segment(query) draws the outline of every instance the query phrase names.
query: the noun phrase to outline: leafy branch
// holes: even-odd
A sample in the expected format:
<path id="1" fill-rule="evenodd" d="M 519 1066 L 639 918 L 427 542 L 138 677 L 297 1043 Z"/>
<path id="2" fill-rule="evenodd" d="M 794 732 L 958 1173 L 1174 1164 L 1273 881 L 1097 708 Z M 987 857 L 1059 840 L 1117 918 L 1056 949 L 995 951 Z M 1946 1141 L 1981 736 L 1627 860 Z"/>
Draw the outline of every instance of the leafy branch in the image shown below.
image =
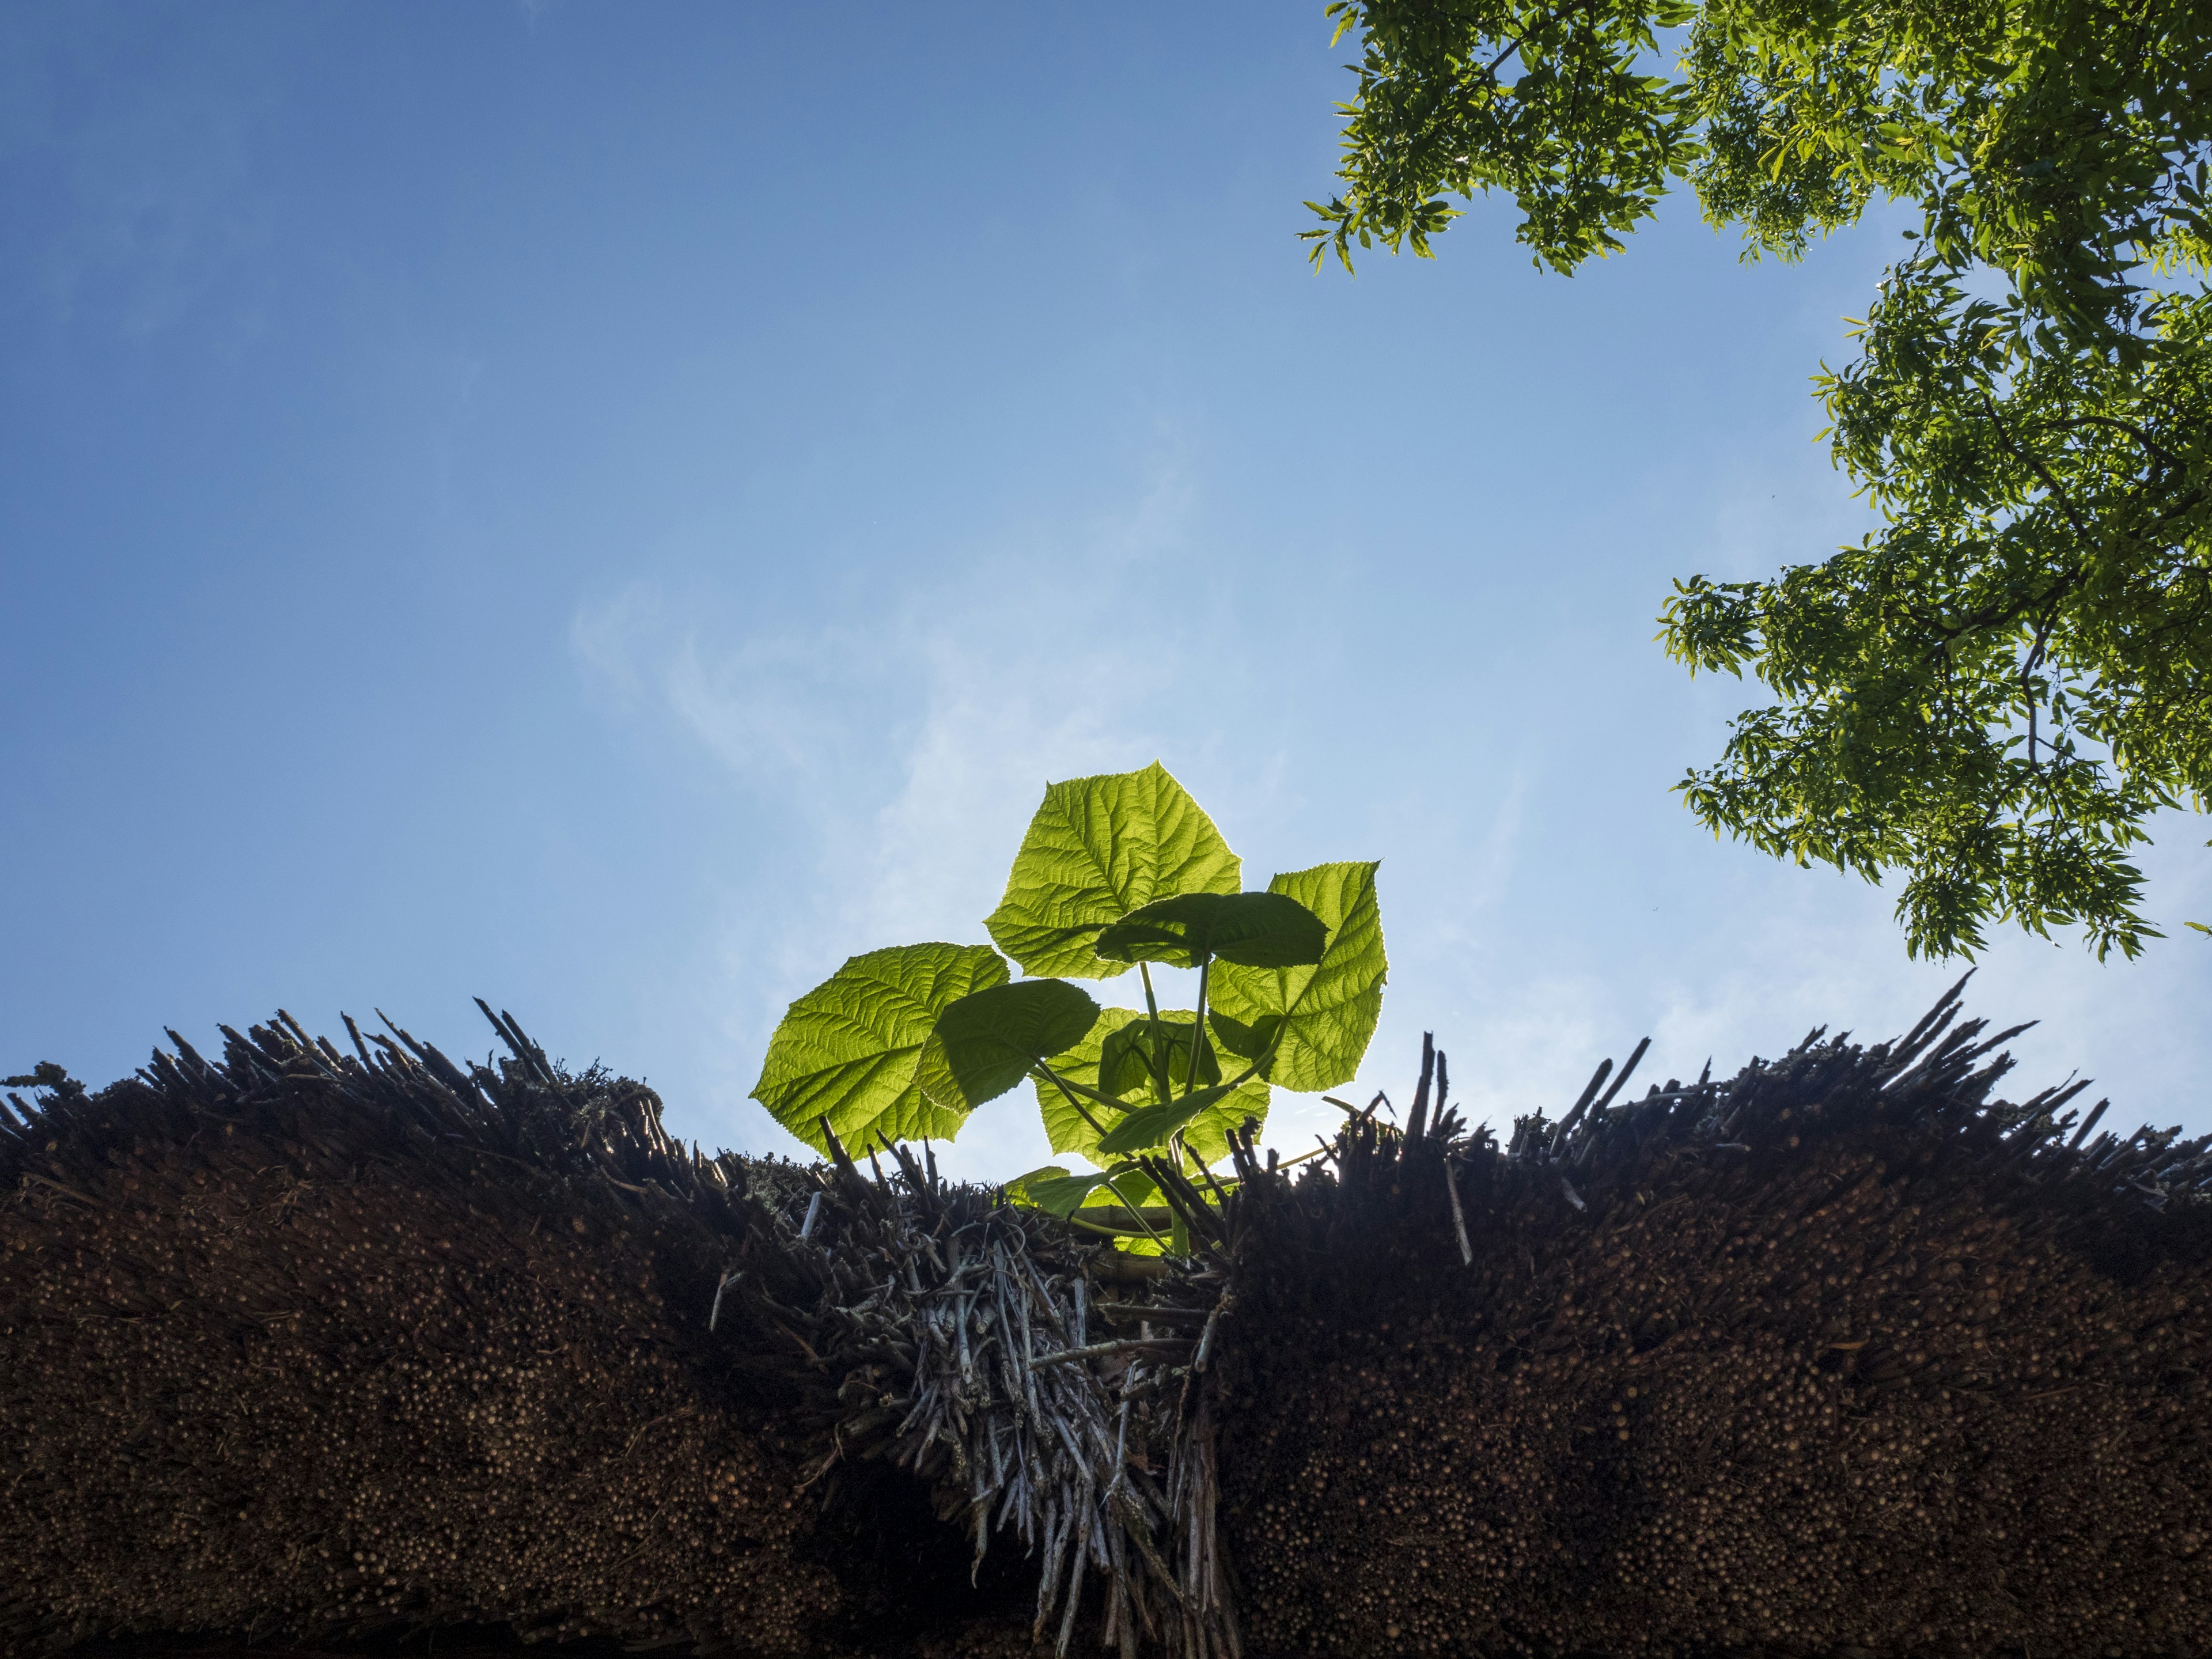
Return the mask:
<path id="1" fill-rule="evenodd" d="M 1717 763 L 1686 773 L 1680 792 L 1701 822 L 1773 854 L 1902 882 L 1897 910 L 1914 952 L 1972 954 L 2001 921 L 2040 933 L 2077 924 L 2097 952 L 2134 955 L 2154 938 L 2134 858 L 2156 816 L 2212 797 L 2212 33 L 2199 0 L 2040 0 L 2030 6 L 1960 6 L 1925 0 L 1798 7 L 1743 0 L 1336 0 L 1328 15 L 1361 45 L 1334 197 L 1304 237 L 1350 266 L 1353 243 L 1428 256 L 1462 198 L 1510 193 L 1535 262 L 1563 273 L 1615 251 L 1678 183 L 1693 187 L 1708 222 L 1741 228 L 1746 257 L 1790 259 L 1882 198 L 1917 204 L 1920 222 L 1854 333 L 1859 360 L 1815 377 L 1832 459 L 1882 521 L 1862 543 L 1756 582 L 1680 581 L 1660 619 L 1668 651 L 1692 669 L 1753 675 L 1778 701 L 1741 715 Z M 1662 33 L 1685 28 L 1673 65 L 1657 63 Z"/>

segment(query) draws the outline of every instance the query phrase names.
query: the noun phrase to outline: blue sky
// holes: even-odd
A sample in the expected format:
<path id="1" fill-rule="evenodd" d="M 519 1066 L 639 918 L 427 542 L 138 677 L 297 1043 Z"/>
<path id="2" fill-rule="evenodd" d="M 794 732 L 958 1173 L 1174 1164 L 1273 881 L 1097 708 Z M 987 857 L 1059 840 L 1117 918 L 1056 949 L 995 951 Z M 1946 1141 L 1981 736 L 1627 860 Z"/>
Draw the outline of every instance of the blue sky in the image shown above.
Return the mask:
<path id="1" fill-rule="evenodd" d="M 1819 1022 L 1890 1036 L 1960 970 L 1906 960 L 1882 891 L 1712 841 L 1667 792 L 1748 695 L 1682 675 L 1651 642 L 1670 578 L 1818 558 L 1863 523 L 1820 447 L 1807 379 L 1869 296 L 1896 227 L 1869 223 L 1794 268 L 1744 265 L 1681 198 L 1620 257 L 1567 280 L 1531 270 L 1499 204 L 1459 222 L 1433 263 L 1370 257 L 1356 280 L 1303 262 L 1301 199 L 1328 191 L 1341 69 L 1320 9 L 482 4 L 14 6 L 0 15 L 0 1070 L 51 1057 L 95 1082 L 127 1072 L 171 1024 L 197 1042 L 283 1006 L 315 1030 L 375 1008 L 456 1052 L 489 1046 L 471 995 L 510 1008 L 555 1052 L 649 1078 L 678 1131 L 713 1146 L 792 1147 L 746 1095 L 780 1009 L 854 951 L 920 939 L 975 940 L 1046 780 L 1164 761 L 1207 806 L 1253 872 L 1379 856 L 1393 978 L 1365 1083 L 1400 1088 L 1433 1028 L 1477 1116 L 1560 1107 L 1601 1056 L 1654 1035 L 1653 1079 L 1779 1051 Z M 2126 1118 L 2205 1128 L 2212 947 L 2179 928 L 2134 965 L 2012 935 L 1986 956 L 1973 1009 L 2044 1025 L 2018 1046 L 2027 1087 L 2085 1072 Z M 2159 917 L 2212 919 L 2203 823 L 2180 819 L 2148 860 Z M 1010 1098 L 974 1119 L 952 1167 L 1004 1176 L 1044 1159 L 1032 1111 Z M 1334 1114 L 1284 1097 L 1272 1138 L 1296 1148 Z"/>

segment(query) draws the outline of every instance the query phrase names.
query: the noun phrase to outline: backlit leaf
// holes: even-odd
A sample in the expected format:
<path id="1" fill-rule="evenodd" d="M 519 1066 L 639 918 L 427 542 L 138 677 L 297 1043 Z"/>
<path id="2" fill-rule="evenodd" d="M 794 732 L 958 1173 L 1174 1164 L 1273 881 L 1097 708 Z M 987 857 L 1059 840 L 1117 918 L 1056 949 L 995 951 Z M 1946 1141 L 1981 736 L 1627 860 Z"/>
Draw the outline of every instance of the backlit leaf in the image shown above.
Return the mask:
<path id="1" fill-rule="evenodd" d="M 1040 1183 L 1069 1178 L 1070 1171 L 1063 1166 L 1054 1164 L 1041 1167 L 1011 1179 L 1004 1183 L 1004 1190 L 1010 1198 L 1018 1202 L 1034 1201 L 1031 1188 Z"/>
<path id="2" fill-rule="evenodd" d="M 918 1059 L 942 1011 L 974 990 L 1003 984 L 1008 978 L 1007 964 L 989 947 L 926 944 L 880 950 L 852 957 L 830 978 L 793 1002 L 776 1030 L 751 1093 L 782 1126 L 817 1151 L 828 1151 L 818 1122 L 825 1115 L 841 1140 L 855 1150 L 885 1134 L 892 1139 L 953 1137 L 964 1114 L 946 1111 L 924 1098 L 915 1079 Z"/>
<path id="3" fill-rule="evenodd" d="M 1319 964 L 1275 969 L 1218 964 L 1211 975 L 1210 1000 L 1219 1013 L 1250 1027 L 1273 1015 L 1283 1022 L 1269 1078 L 1276 1085 L 1307 1092 L 1337 1086 L 1353 1079 L 1379 1017 L 1387 963 L 1375 884 L 1376 862 L 1328 864 L 1274 877 L 1269 890 L 1297 899 L 1320 917 L 1328 930 L 1328 941 Z"/>
<path id="4" fill-rule="evenodd" d="M 1209 818 L 1158 762 L 1140 770 L 1050 784 L 1017 855 L 1002 901 L 985 923 L 993 939 L 1030 974 L 1103 979 L 1127 970 L 1127 962 L 1102 962 L 1095 953 L 1099 933 L 1132 910 L 1169 895 L 1199 892 L 1234 893 L 1241 884 L 1241 865 Z"/>
<path id="5" fill-rule="evenodd" d="M 1149 1097 L 1155 1092 L 1152 1086 L 1152 1045 L 1157 1034 L 1165 1062 L 1167 1081 L 1170 1090 L 1182 1088 L 1188 1076 L 1194 1023 L 1190 1015 L 1164 1014 L 1156 1027 L 1148 1018 L 1121 1026 L 1104 1038 L 1099 1066 L 1100 1089 L 1108 1093 L 1134 1099 Z M 1222 1081 L 1218 1060 L 1210 1042 L 1200 1048 L 1196 1080 L 1203 1085 Z"/>
<path id="6" fill-rule="evenodd" d="M 1110 1127 L 1099 1143 L 1097 1151 L 1109 1156 L 1120 1156 L 1164 1147 L 1172 1134 L 1234 1091 L 1218 1085 L 1164 1104 L 1147 1106 L 1133 1110 Z"/>
<path id="7" fill-rule="evenodd" d="M 1020 1178 L 1019 1186 L 1009 1183 L 1009 1191 L 1028 1204 L 1062 1217 L 1073 1214 L 1081 1208 L 1138 1211 L 1158 1201 L 1158 1189 L 1150 1178 L 1124 1162 L 1107 1170 L 1075 1176 L 1054 1165 Z M 1139 1224 L 1133 1218 L 1129 1224 Z"/>
<path id="8" fill-rule="evenodd" d="M 1101 958 L 1124 963 L 1152 962 L 1190 969 L 1208 959 L 1255 967 L 1276 968 L 1317 963 L 1326 944 L 1328 929 L 1315 914 L 1291 896 L 1273 892 L 1182 894 L 1152 902 L 1103 930 L 1096 948 Z"/>
<path id="9" fill-rule="evenodd" d="M 1086 1036 L 1099 1019 L 1098 1006 L 1082 988 L 1058 979 L 1033 979 L 987 988 L 950 1004 L 940 1015 L 921 1057 L 917 1079 L 922 1092 L 933 1105 L 963 1114 L 1016 1086 L 1040 1060 L 1063 1051 Z"/>
<path id="10" fill-rule="evenodd" d="M 1033 1085 L 1051 1150 L 1057 1153 L 1077 1153 L 1091 1158 L 1103 1131 L 1092 1127 L 1066 1094 L 1048 1080 L 1037 1079 Z M 1099 1066 L 1103 1043 L 1115 1030 L 1147 1017 L 1139 1011 L 1110 1007 L 1101 1010 L 1097 1021 L 1083 1039 L 1045 1062 L 1053 1073 L 1073 1083 L 1091 1088 L 1099 1088 Z M 1087 1100 L 1081 1104 L 1095 1118 L 1115 1115 L 1109 1109 Z M 1151 1099 L 1149 1089 L 1139 1093 L 1131 1091 L 1131 1103 Z"/>
<path id="11" fill-rule="evenodd" d="M 1257 1060 L 1268 1050 L 1282 1024 L 1282 1017 L 1275 1014 L 1264 1015 L 1251 1024 L 1224 1014 L 1217 1008 L 1208 1010 L 1208 1021 L 1216 1043 L 1227 1052 L 1248 1061 Z"/>
<path id="12" fill-rule="evenodd" d="M 1077 1154 L 1103 1167 L 1115 1160 L 1098 1148 L 1103 1133 L 1121 1121 L 1128 1111 L 1154 1103 L 1149 1085 L 1127 1091 L 1119 1109 L 1084 1099 L 1081 1112 L 1052 1084 L 1039 1079 L 1036 1085 L 1040 1113 L 1054 1152 Z M 1272 1093 L 1266 1081 L 1255 1077 L 1199 1112 L 1184 1127 L 1185 1144 L 1209 1165 L 1227 1156 L 1227 1135 L 1250 1115 L 1265 1124 Z M 1047 1062 L 1054 1072 L 1073 1082 L 1095 1088 L 1099 1087 L 1099 1061 L 1103 1045 L 1112 1035 L 1147 1019 L 1139 1011 L 1109 1007 L 1101 1011 L 1097 1024 L 1082 1042 Z"/>
<path id="13" fill-rule="evenodd" d="M 1208 1166 L 1227 1157 L 1229 1134 L 1240 1128 L 1247 1118 L 1255 1119 L 1263 1127 L 1267 1117 L 1272 1091 L 1267 1080 L 1254 1077 L 1219 1098 L 1182 1127 L 1184 1145 Z"/>
<path id="14" fill-rule="evenodd" d="M 1102 1173 L 1073 1176 L 1063 1172 L 1059 1176 L 1028 1180 L 1022 1194 L 1032 1206 L 1056 1215 L 1066 1216 L 1083 1205 L 1107 1177 Z"/>

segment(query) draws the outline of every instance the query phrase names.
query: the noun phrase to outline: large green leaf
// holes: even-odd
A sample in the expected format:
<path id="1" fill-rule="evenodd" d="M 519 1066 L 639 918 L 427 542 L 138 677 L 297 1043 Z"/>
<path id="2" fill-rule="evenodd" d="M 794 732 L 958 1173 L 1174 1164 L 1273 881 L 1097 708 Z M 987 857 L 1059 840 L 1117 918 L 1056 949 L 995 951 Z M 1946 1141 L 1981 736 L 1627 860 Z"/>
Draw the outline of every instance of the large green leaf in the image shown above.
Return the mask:
<path id="1" fill-rule="evenodd" d="M 1266 1079 L 1255 1077 L 1231 1091 L 1182 1127 L 1183 1142 L 1205 1163 L 1211 1165 L 1228 1156 L 1230 1133 L 1240 1129 L 1249 1117 L 1265 1126 L 1273 1091 Z"/>
<path id="2" fill-rule="evenodd" d="M 1170 1089 L 1181 1087 L 1188 1073 L 1195 1023 L 1191 1015 L 1171 1013 L 1163 1015 L 1156 1025 L 1147 1018 L 1121 1026 L 1106 1036 L 1100 1054 L 1097 1085 L 1103 1091 L 1127 1098 L 1139 1098 L 1152 1095 L 1154 1041 L 1159 1043 Z M 1219 1060 L 1210 1042 L 1199 1048 L 1196 1079 L 1203 1085 L 1222 1081 Z"/>
<path id="3" fill-rule="evenodd" d="M 1215 1042 L 1223 1049 L 1247 1061 L 1257 1061 L 1271 1051 L 1282 1023 L 1281 1015 L 1267 1015 L 1249 1024 L 1224 1014 L 1217 1008 L 1208 1009 L 1208 1021 Z"/>
<path id="4" fill-rule="evenodd" d="M 1095 1150 L 1085 1153 L 1096 1162 L 1129 1153 L 1162 1148 L 1170 1134 L 1179 1130 L 1185 1146 L 1209 1165 L 1228 1155 L 1229 1135 L 1249 1118 L 1266 1122 L 1271 1091 L 1267 1083 L 1255 1078 L 1233 1089 L 1224 1086 L 1200 1090 L 1189 1097 L 1164 1105 L 1139 1104 L 1126 1116 L 1107 1124 L 1108 1132 Z"/>
<path id="5" fill-rule="evenodd" d="M 1109 1208 L 1139 1212 L 1164 1204 L 1156 1184 L 1131 1163 L 1121 1162 L 1112 1164 L 1083 1200 L 1083 1208 Z M 1147 1218 L 1157 1224 L 1158 1217 Z"/>
<path id="6" fill-rule="evenodd" d="M 1037 1191 L 1049 1183 L 1071 1179 L 1070 1172 L 1065 1166 L 1050 1164 L 1012 1178 L 1004 1183 L 1004 1189 L 1009 1197 L 1018 1202 L 1038 1204 Z"/>
<path id="7" fill-rule="evenodd" d="M 1118 1109 L 1085 1098 L 1081 1104 L 1099 1127 L 1096 1128 L 1056 1087 L 1042 1078 L 1035 1083 L 1040 1113 L 1054 1152 L 1077 1154 L 1102 1167 L 1115 1162 L 1113 1156 L 1099 1151 L 1103 1133 L 1109 1133 L 1131 1111 L 1153 1104 L 1152 1092 L 1137 1073 L 1138 1086 L 1115 1094 L 1123 1105 Z M 1227 1136 L 1249 1115 L 1265 1123 L 1272 1091 L 1264 1080 L 1255 1078 L 1214 1100 L 1183 1127 L 1185 1142 L 1207 1164 L 1227 1155 Z M 1054 1073 L 1090 1088 L 1099 1088 L 1100 1059 L 1104 1044 L 1116 1033 L 1143 1023 L 1148 1017 L 1139 1011 L 1106 1007 L 1085 1040 L 1047 1061 Z"/>
<path id="8" fill-rule="evenodd" d="M 1115 1164 L 1111 1170 L 1074 1176 L 1060 1165 L 1046 1166 L 1007 1183 L 1007 1192 L 1018 1201 L 1065 1217 L 1081 1208 L 1142 1208 L 1158 1201 L 1158 1190 L 1152 1180 L 1127 1163 Z"/>
<path id="9" fill-rule="evenodd" d="M 1164 1147 L 1171 1135 L 1235 1091 L 1224 1085 L 1216 1085 L 1164 1103 L 1139 1107 L 1109 1126 L 1098 1146 L 1098 1152 L 1109 1156 L 1122 1156 Z"/>
<path id="10" fill-rule="evenodd" d="M 818 1152 L 829 1149 L 818 1123 L 823 1116 L 848 1147 L 868 1144 L 879 1134 L 893 1139 L 952 1138 L 963 1116 L 926 1100 L 916 1083 L 917 1060 L 943 1010 L 976 989 L 1004 984 L 1010 974 L 1005 961 L 987 946 L 926 944 L 880 950 L 850 958 L 834 975 L 793 1003 L 771 1040 L 759 1079 L 750 1092 L 783 1127 Z"/>
<path id="11" fill-rule="evenodd" d="M 1241 865 L 1205 812 L 1157 761 L 1141 770 L 1050 784 L 1017 854 L 1001 902 L 985 922 L 994 940 L 1030 974 L 1103 979 L 1125 971 L 1128 963 L 1101 961 L 1094 951 L 1098 935 L 1110 924 L 1154 899 L 1186 892 L 1235 893 L 1241 884 Z"/>
<path id="12" fill-rule="evenodd" d="M 1054 1074 L 1087 1088 L 1100 1089 L 1099 1073 L 1103 1046 L 1113 1034 L 1133 1022 L 1140 1022 L 1147 1017 L 1139 1011 L 1111 1007 L 1102 1009 L 1096 1024 L 1082 1040 L 1046 1061 Z M 1034 1085 L 1042 1118 L 1052 1151 L 1057 1153 L 1074 1152 L 1088 1158 L 1095 1150 L 1099 1136 L 1058 1087 L 1042 1077 Z M 1094 1117 L 1111 1116 L 1110 1110 L 1086 1099 L 1083 1103 Z M 1146 1090 L 1140 1098 L 1150 1100 L 1150 1091 Z M 1138 1099 L 1137 1091 L 1130 1091 L 1129 1098 Z"/>
<path id="13" fill-rule="evenodd" d="M 1261 969 L 1219 963 L 1210 976 L 1209 1001 L 1220 1013 L 1246 1026 L 1255 1026 L 1272 1015 L 1282 1019 L 1275 1059 L 1267 1075 L 1279 1086 L 1310 1092 L 1340 1085 L 1353 1079 L 1379 1018 L 1387 963 L 1375 884 L 1376 862 L 1328 864 L 1274 877 L 1268 890 L 1294 897 L 1321 918 L 1328 929 L 1328 942 L 1318 965 Z"/>
<path id="14" fill-rule="evenodd" d="M 1097 1004 L 1079 987 L 1058 979 L 1033 979 L 987 988 L 954 1001 L 943 1011 L 921 1056 L 917 1078 L 921 1091 L 933 1105 L 963 1114 L 1015 1087 L 1039 1060 L 1065 1050 L 1087 1035 L 1100 1018 Z"/>
<path id="15" fill-rule="evenodd" d="M 1269 969 L 1319 963 L 1328 935 L 1327 927 L 1315 914 L 1291 896 L 1272 892 L 1182 894 L 1152 902 L 1103 930 L 1095 948 L 1100 958 L 1123 963 L 1152 962 L 1192 969 L 1209 959 Z"/>

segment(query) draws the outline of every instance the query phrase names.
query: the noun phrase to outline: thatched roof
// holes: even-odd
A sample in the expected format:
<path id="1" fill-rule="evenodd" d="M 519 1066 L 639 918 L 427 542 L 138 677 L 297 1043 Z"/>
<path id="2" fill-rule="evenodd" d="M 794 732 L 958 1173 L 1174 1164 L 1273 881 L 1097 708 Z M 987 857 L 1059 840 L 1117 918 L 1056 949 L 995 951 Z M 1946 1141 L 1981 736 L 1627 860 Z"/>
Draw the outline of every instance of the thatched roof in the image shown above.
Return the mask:
<path id="1" fill-rule="evenodd" d="M 138 1076 L 93 1094 L 51 1073 L 0 1134 L 0 1650 L 30 1652 L 137 1633 L 322 1642 L 417 1630 L 798 1653 L 1008 1650 L 1079 1643 L 1200 1653 L 2212 1652 L 2205 1404 L 2212 1358 L 2206 1143 L 2092 1133 L 2057 1091 L 2012 1106 L 1996 1094 L 2008 1064 L 1953 995 L 1900 1043 L 1863 1048 L 1816 1033 L 1780 1060 L 1620 1103 L 1594 1084 L 1565 1119 L 1523 1118 L 1506 1141 L 1468 1133 L 1428 1073 L 1402 1128 L 1363 1113 L 1296 1182 L 1242 1145 L 1224 1205 L 1165 1182 L 1194 1224 L 1194 1258 L 1143 1279 L 1060 1223 L 914 1165 L 816 1167 L 700 1156 L 667 1139 L 652 1091 L 597 1071 L 571 1076 L 499 1015 L 507 1059 L 464 1066 L 396 1031 L 337 1048 L 279 1016 L 204 1060 L 179 1038 Z"/>

